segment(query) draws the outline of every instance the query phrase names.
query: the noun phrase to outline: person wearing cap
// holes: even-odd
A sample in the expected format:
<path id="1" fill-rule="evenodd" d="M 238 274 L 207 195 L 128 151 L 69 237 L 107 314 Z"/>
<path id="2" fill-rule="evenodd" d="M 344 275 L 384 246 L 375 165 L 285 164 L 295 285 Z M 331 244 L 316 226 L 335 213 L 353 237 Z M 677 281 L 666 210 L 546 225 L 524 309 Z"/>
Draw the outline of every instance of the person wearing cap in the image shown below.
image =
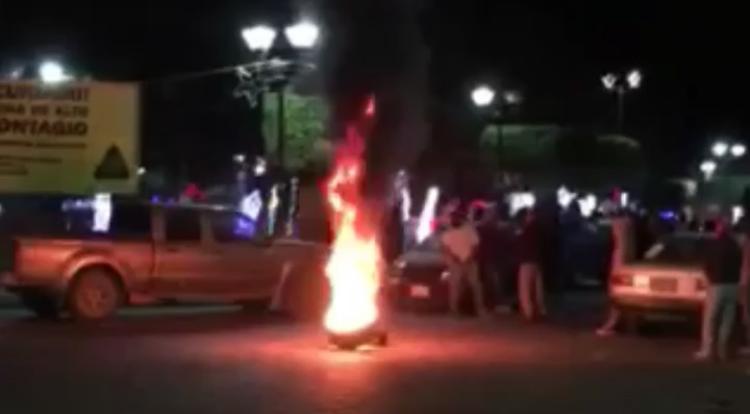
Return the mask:
<path id="1" fill-rule="evenodd" d="M 717 357 L 721 360 L 727 360 L 729 356 L 729 343 L 734 325 L 739 297 L 739 287 L 742 259 L 742 253 L 739 245 L 732 234 L 725 219 L 721 218 L 715 221 L 714 234 L 707 248 L 704 266 L 704 271 L 709 283 L 703 314 L 701 349 L 694 355 L 697 360 L 709 360 Z"/>

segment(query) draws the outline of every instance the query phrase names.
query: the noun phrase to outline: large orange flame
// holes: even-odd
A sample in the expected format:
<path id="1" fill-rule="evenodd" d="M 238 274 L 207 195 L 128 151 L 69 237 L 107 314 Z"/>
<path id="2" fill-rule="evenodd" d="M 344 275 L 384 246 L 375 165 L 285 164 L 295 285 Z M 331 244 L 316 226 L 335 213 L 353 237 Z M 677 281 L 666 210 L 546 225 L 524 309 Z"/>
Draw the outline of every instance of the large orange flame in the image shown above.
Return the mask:
<path id="1" fill-rule="evenodd" d="M 363 140 L 352 126 L 348 131 L 346 141 L 337 154 L 333 173 L 326 185 L 326 194 L 332 217 L 332 222 L 335 236 L 332 247 L 332 252 L 325 270 L 331 286 L 331 300 L 324 319 L 325 328 L 330 332 L 336 334 L 347 334 L 359 332 L 373 326 L 378 318 L 377 296 L 380 284 L 381 253 L 371 215 L 367 212 L 360 193 L 361 184 L 365 172 L 362 158 Z"/>

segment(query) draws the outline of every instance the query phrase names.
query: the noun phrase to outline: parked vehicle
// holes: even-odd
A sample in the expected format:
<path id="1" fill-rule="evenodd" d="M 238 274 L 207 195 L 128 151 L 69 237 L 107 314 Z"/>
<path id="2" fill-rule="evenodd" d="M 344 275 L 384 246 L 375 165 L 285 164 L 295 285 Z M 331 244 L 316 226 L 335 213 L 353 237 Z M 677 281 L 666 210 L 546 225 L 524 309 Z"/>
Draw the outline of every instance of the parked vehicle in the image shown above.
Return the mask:
<path id="1" fill-rule="evenodd" d="M 418 310 L 444 310 L 448 308 L 448 271 L 440 250 L 439 242 L 434 236 L 405 253 L 393 264 L 390 278 L 391 290 L 391 296 L 399 307 Z"/>
<path id="2" fill-rule="evenodd" d="M 581 287 L 604 286 L 609 273 L 609 262 L 611 239 L 611 228 L 607 222 L 589 222 L 580 219 L 572 223 L 568 222 L 564 223 L 564 228 L 561 235 L 562 245 L 560 254 L 564 283 L 568 287 Z"/>
<path id="3" fill-rule="evenodd" d="M 311 283 L 302 279 L 324 280 L 320 273 L 327 254 L 327 246 L 291 240 L 254 237 L 253 221 L 238 213 L 217 207 L 155 205 L 115 203 L 106 227 L 91 231 L 92 223 L 69 217 L 61 234 L 17 238 L 13 240 L 9 260 L 2 261 L 6 268 L 1 285 L 18 296 L 27 307 L 41 317 L 56 317 L 60 311 L 67 311 L 77 320 L 99 320 L 113 315 L 121 306 L 144 304 L 162 301 L 188 301 L 238 303 L 251 307 L 270 302 L 274 295 L 288 294 L 299 297 L 299 292 L 285 292 L 295 285 Z M 308 294 L 316 296 L 321 289 L 312 289 Z"/>
<path id="4" fill-rule="evenodd" d="M 708 282 L 702 269 L 703 255 L 709 236 L 698 233 L 674 233 L 664 238 L 652 247 L 643 260 L 624 265 L 611 277 L 609 290 L 612 303 L 621 309 L 626 315 L 635 317 L 650 313 L 678 313 L 698 314 L 704 302 Z"/>

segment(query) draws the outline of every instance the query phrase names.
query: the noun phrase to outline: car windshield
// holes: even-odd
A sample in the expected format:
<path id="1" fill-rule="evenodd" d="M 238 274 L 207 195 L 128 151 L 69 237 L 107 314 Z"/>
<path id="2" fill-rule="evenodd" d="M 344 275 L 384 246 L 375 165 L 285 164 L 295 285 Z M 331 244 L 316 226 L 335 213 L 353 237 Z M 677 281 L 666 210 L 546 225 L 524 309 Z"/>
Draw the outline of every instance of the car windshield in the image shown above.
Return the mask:
<path id="1" fill-rule="evenodd" d="M 703 252 L 707 242 L 706 238 L 695 236 L 677 235 L 665 238 L 651 247 L 646 253 L 644 260 L 651 263 L 680 264 L 692 265 L 701 264 L 703 257 Z"/>

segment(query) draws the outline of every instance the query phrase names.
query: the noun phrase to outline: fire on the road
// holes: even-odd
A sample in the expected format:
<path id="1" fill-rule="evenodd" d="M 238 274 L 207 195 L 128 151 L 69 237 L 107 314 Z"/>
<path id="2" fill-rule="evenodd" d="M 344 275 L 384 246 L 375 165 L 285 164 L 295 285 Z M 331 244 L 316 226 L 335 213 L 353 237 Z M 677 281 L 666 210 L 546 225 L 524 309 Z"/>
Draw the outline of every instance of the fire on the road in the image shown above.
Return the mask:
<path id="1" fill-rule="evenodd" d="M 365 171 L 362 158 L 364 146 L 363 140 L 354 127 L 349 127 L 346 140 L 337 154 L 334 171 L 327 184 L 326 191 L 327 200 L 331 209 L 335 236 L 330 257 L 326 267 L 326 274 L 331 284 L 331 300 L 324 319 L 325 328 L 332 334 L 341 335 L 354 334 L 370 328 L 377 322 L 378 316 L 377 298 L 380 282 L 381 255 L 374 226 L 361 197 L 360 188 Z"/>

